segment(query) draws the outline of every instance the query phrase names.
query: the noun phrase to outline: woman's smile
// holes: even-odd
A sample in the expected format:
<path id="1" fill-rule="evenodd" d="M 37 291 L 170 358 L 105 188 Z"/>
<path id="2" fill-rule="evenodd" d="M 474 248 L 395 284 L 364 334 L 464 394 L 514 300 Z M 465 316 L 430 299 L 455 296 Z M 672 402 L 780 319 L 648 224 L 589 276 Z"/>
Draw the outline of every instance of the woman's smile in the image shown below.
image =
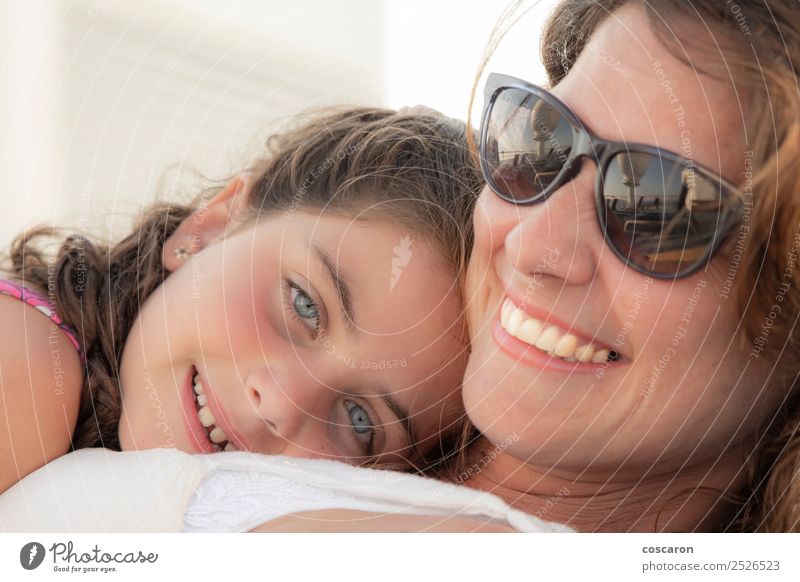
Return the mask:
<path id="1" fill-rule="evenodd" d="M 528 306 L 517 307 L 511 299 L 506 296 L 493 327 L 493 335 L 499 346 L 512 356 L 520 355 L 520 349 L 525 358 L 520 361 L 539 367 L 543 364 L 556 370 L 585 372 L 608 366 L 619 359 L 618 353 L 595 340 L 588 339 L 585 334 L 578 332 L 572 327 L 568 329 L 558 323 L 555 317 L 544 312 L 534 311 L 539 318 L 532 315 L 532 308 Z"/>

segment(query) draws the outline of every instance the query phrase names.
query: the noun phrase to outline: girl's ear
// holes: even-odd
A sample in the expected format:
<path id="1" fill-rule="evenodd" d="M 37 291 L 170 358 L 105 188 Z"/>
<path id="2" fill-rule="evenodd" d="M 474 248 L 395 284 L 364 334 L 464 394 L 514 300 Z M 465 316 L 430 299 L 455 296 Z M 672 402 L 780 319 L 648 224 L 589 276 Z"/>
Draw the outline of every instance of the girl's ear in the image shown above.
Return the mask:
<path id="1" fill-rule="evenodd" d="M 172 272 L 185 263 L 188 256 L 193 255 L 238 226 L 245 220 L 249 196 L 256 181 L 254 173 L 246 172 L 234 178 L 210 200 L 202 205 L 183 221 L 165 242 L 162 252 L 163 265 L 167 271 Z"/>

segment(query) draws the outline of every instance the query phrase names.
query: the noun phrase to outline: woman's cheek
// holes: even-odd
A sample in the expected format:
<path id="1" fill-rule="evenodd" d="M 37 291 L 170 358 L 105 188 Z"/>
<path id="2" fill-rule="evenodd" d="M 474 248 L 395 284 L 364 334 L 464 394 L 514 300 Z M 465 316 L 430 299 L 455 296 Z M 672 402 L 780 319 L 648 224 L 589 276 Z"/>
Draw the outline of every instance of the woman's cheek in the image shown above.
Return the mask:
<path id="1" fill-rule="evenodd" d="M 503 246 L 506 235 L 520 222 L 519 208 L 498 198 L 487 186 L 482 192 L 477 202 L 474 215 L 475 241 L 474 252 L 481 255 L 490 255 Z"/>

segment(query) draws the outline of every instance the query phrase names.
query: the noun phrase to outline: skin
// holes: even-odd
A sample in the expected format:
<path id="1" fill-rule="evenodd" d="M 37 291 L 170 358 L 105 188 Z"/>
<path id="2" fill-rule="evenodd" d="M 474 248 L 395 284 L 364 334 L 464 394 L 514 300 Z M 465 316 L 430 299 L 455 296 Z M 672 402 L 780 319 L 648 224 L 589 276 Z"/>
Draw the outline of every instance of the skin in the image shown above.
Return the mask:
<path id="1" fill-rule="evenodd" d="M 561 186 L 544 204 L 515 207 L 484 189 L 475 214 L 476 243 L 468 273 L 468 318 L 473 349 L 462 388 L 467 412 L 485 438 L 471 450 L 471 461 L 482 468 L 467 484 L 495 492 L 522 509 L 583 530 L 688 530 L 705 528 L 716 516 L 714 505 L 721 491 L 734 489 L 740 481 L 746 440 L 782 396 L 760 391 L 767 374 L 766 364 L 748 356 L 751 346 L 740 346 L 737 333 L 739 317 L 732 302 L 720 297 L 729 264 L 722 252 L 705 271 L 674 281 L 646 280 L 610 252 L 598 224 L 594 205 L 596 165 L 587 159 L 575 179 Z M 552 91 L 596 134 L 607 139 L 647 143 L 680 153 L 687 134 L 694 159 L 735 183 L 741 183 L 745 149 L 739 102 L 731 84 L 704 77 L 674 58 L 651 31 L 645 13 L 636 7 L 623 7 L 600 25 L 572 70 Z M 622 356 L 600 374 L 535 367 L 501 349 L 492 333 L 501 305 L 509 294 L 528 307 L 554 316 L 591 338 L 615 348 Z M 671 102 L 657 68 L 665 74 L 680 103 Z M 715 494 L 685 492 L 700 486 L 715 488 Z M 654 371 L 667 352 L 670 358 L 654 379 Z M 674 110 L 683 106 L 683 127 Z M 622 345 L 614 342 L 624 328 Z M 683 321 L 692 302 L 695 310 Z M 493 452 L 494 461 L 481 464 Z"/>
<path id="2" fill-rule="evenodd" d="M 187 219 L 165 244 L 164 263 L 174 273 L 145 301 L 127 340 L 121 364 L 123 411 L 119 432 L 123 450 L 170 446 L 189 452 L 201 452 L 185 422 L 189 414 L 179 395 L 186 393 L 191 365 L 200 371 L 212 409 L 221 409 L 240 450 L 304 457 L 323 457 L 357 464 L 376 462 L 405 467 L 411 456 L 403 421 L 384 397 L 387 393 L 409 416 L 421 452 L 437 444 L 439 431 L 448 429 L 462 411 L 459 387 L 466 361 L 463 341 L 456 337 L 461 305 L 451 272 L 421 237 L 411 234 L 411 257 L 390 291 L 392 257 L 406 230 L 386 221 L 365 222 L 301 207 L 292 213 L 275 213 L 247 220 L 244 203 L 254 180 L 246 174 L 233 182 L 203 209 Z M 308 249 L 309 244 L 320 247 L 349 284 L 354 318 L 351 330 L 325 266 Z M 352 417 L 365 412 L 374 428 L 366 432 Z M 193 256 L 181 262 L 173 253 L 176 247 L 188 248 Z M 317 307 L 310 307 L 301 293 L 310 295 Z M 304 291 L 294 290 L 284 281 L 289 278 Z M 320 315 L 320 328 L 316 330 L 315 313 Z M 373 452 L 366 446 L 372 438 Z"/>
<path id="3" fill-rule="evenodd" d="M 447 517 L 404 514 L 395 514 L 389 515 L 351 510 L 334 509 L 303 512 L 279 517 L 254 529 L 249 533 L 299 533 L 311 531 L 329 533 L 337 532 L 356 533 L 420 532 L 431 533 L 513 533 L 515 530 L 503 525 L 471 517 L 451 516 Z"/>
<path id="4" fill-rule="evenodd" d="M 0 319 L 4 324 L 0 336 L 0 434 L 5 435 L 0 444 L 0 493 L 48 462 L 68 452 L 77 420 L 80 402 L 81 364 L 77 353 L 63 332 L 46 316 L 18 299 L 0 294 Z M 36 290 L 46 297 L 48 290 Z"/>
<path id="5" fill-rule="evenodd" d="M 707 270 L 676 282 L 651 281 L 642 296 L 643 276 L 624 266 L 605 246 L 594 212 L 594 164 L 585 162 L 580 174 L 540 206 L 513 207 L 484 190 L 476 214 L 476 245 L 470 266 L 467 302 L 473 349 L 464 384 L 464 399 L 471 418 L 486 436 L 470 451 L 469 464 L 480 468 L 465 484 L 493 492 L 525 511 L 587 531 L 683 531 L 706 528 L 715 520 L 715 505 L 721 491 L 736 489 L 744 459 L 743 442 L 782 396 L 760 392 L 767 371 L 761 362 L 752 360 L 736 340 L 738 314 L 719 294 L 727 272 L 724 254 L 717 256 Z M 597 134 L 608 139 L 650 143 L 679 152 L 683 143 L 674 108 L 651 64 L 659 61 L 683 107 L 694 158 L 736 183 L 740 181 L 744 148 L 737 98 L 731 86 L 699 75 L 673 58 L 652 34 L 644 14 L 626 6 L 599 27 L 579 61 L 555 92 Z M 618 349 L 621 359 L 607 368 L 601 377 L 534 368 L 500 350 L 490 332 L 509 288 L 534 308 L 552 313 L 584 333 Z M 337 531 L 364 528 L 342 526 L 343 521 L 370 517 L 359 512 L 335 516 L 313 515 L 313 526 L 302 525 L 303 515 L 277 520 L 258 529 L 324 530 L 326 516 Z M 655 385 L 651 380 L 654 368 L 670 346 L 675 350 Z M 672 344 L 691 298 L 696 302 L 685 332 Z M 613 344 L 636 305 L 636 317 L 621 346 Z M 381 523 L 392 530 L 409 527 L 399 520 Z M 609 59 L 629 74 L 614 77 Z M 710 495 L 684 493 L 702 487 L 714 488 Z M 536 275 L 535 293 L 524 293 Z M 559 251 L 555 261 L 549 248 Z"/>

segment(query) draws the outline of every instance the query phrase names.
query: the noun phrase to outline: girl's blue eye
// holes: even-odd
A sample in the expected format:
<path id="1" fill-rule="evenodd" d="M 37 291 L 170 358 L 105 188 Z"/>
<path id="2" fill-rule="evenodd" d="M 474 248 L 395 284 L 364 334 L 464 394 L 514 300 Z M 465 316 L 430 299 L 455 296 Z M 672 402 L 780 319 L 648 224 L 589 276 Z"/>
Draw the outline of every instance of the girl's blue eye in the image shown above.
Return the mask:
<path id="1" fill-rule="evenodd" d="M 321 316 L 316 304 L 309 296 L 308 294 L 299 287 L 290 282 L 291 292 L 291 301 L 293 309 L 297 316 L 302 319 L 305 325 L 314 331 L 319 331 Z M 313 320 L 313 326 L 305 324 L 307 320 Z"/>
<path id="2" fill-rule="evenodd" d="M 364 447 L 367 454 L 373 454 L 374 426 L 365 408 L 350 400 L 345 400 L 344 403 L 352 426 L 358 440 Z"/>

